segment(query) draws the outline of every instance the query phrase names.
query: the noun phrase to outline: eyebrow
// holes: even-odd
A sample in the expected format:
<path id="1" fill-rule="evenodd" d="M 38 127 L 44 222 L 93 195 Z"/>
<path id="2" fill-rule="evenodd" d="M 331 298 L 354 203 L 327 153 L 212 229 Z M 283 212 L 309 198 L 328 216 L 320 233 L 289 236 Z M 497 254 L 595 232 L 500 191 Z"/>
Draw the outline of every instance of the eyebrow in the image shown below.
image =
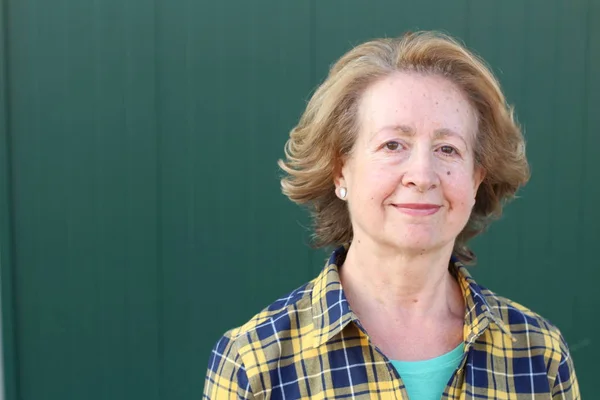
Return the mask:
<path id="1" fill-rule="evenodd" d="M 434 135 L 435 139 L 439 139 L 449 137 L 455 137 L 459 139 L 464 143 L 467 148 L 469 147 L 467 142 L 462 136 L 450 129 L 446 128 L 443 128 L 435 130 Z"/>
<path id="2" fill-rule="evenodd" d="M 386 126 L 382 128 L 375 132 L 375 134 L 377 134 L 382 131 L 387 130 L 399 131 L 404 134 L 408 136 L 413 136 L 415 135 L 415 131 L 410 126 L 406 125 L 389 125 L 391 126 Z"/>
<path id="3" fill-rule="evenodd" d="M 398 131 L 404 135 L 412 138 L 415 134 L 415 130 L 411 126 L 405 125 L 399 124 L 401 125 L 394 125 L 386 126 L 375 132 L 376 134 L 385 130 L 389 130 Z M 463 137 L 454 131 L 448 128 L 441 128 L 434 131 L 434 138 L 439 139 L 449 137 L 455 137 L 461 140 L 468 148 L 468 144 Z"/>

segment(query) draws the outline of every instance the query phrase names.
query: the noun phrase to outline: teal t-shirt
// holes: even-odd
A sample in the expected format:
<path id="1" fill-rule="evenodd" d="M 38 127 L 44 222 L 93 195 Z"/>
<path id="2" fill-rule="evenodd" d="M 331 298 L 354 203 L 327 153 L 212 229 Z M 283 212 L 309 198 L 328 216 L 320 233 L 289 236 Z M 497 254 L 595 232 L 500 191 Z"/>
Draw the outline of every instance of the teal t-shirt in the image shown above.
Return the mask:
<path id="1" fill-rule="evenodd" d="M 407 389 L 408 395 L 410 400 L 439 400 L 444 392 L 446 386 L 452 375 L 458 367 L 462 358 L 464 349 L 464 343 L 462 343 L 453 350 L 436 358 L 420 361 L 411 361 L 411 362 L 391 360 L 392 364 L 398 372 Z"/>

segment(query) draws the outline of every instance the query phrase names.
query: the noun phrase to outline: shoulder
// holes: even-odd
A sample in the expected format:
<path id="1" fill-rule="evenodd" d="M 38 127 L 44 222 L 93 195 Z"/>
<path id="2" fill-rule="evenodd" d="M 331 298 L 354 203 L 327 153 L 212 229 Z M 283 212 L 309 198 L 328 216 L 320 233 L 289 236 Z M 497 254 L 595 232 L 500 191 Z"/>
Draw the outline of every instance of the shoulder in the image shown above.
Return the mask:
<path id="1" fill-rule="evenodd" d="M 560 357 L 562 353 L 568 352 L 565 341 L 559 328 L 550 321 L 541 315 L 527 307 L 517 302 L 505 297 L 499 295 L 486 288 L 482 288 L 481 293 L 484 297 L 494 317 L 500 320 L 502 324 L 506 327 L 517 342 L 526 341 L 528 347 L 543 347 L 547 354 L 555 358 Z"/>
<path id="2" fill-rule="evenodd" d="M 281 297 L 266 307 L 243 324 L 228 331 L 225 335 L 236 341 L 244 342 L 253 338 L 260 340 L 264 340 L 271 336 L 283 331 L 298 327 L 307 323 L 312 322 L 311 297 L 313 281 L 303 284 L 303 285 L 289 293 Z"/>
<path id="3" fill-rule="evenodd" d="M 557 326 L 541 315 L 527 307 L 517 302 L 505 297 L 499 295 L 484 287 L 482 293 L 485 299 L 496 316 L 499 316 L 504 324 L 515 334 L 526 332 L 537 332 L 547 335 L 558 341 L 561 334 Z"/>
<path id="4" fill-rule="evenodd" d="M 465 294 L 466 303 L 469 310 L 468 315 L 475 315 L 475 321 L 478 321 L 480 316 L 493 323 L 503 332 L 510 334 L 513 343 L 524 341 L 518 345 L 546 347 L 552 353 L 561 353 L 563 345 L 561 345 L 562 337 L 560 330 L 551 322 L 529 308 L 517 302 L 496 293 L 475 281 L 465 267 L 459 264 L 458 271 L 459 282 Z"/>
<path id="5" fill-rule="evenodd" d="M 272 347 L 273 343 L 293 336 L 297 337 L 301 334 L 306 335 L 312 327 L 312 290 L 314 286 L 314 281 L 310 281 L 273 302 L 256 314 L 242 325 L 227 330 L 214 346 L 213 353 L 229 352 L 239 354 L 241 361 L 252 352 L 263 351 Z M 248 358 L 256 360 L 255 357 Z"/>
<path id="6" fill-rule="evenodd" d="M 481 292 L 490 308 L 493 316 L 501 321 L 513 337 L 513 343 L 509 346 L 512 354 L 513 368 L 519 368 L 518 364 L 523 364 L 523 368 L 530 369 L 538 365 L 540 369 L 546 369 L 547 375 L 551 383 L 554 396 L 566 396 L 567 399 L 578 398 L 579 390 L 573 362 L 567 343 L 560 329 L 547 319 L 529 308 L 513 300 L 500 296 L 486 288 L 482 288 Z"/>
<path id="7" fill-rule="evenodd" d="M 297 342 L 299 337 L 309 331 L 312 326 L 312 318 L 311 297 L 313 281 L 305 284 L 273 302 L 240 326 L 227 330 L 217 341 L 213 346 L 209 359 L 207 374 L 205 380 L 205 398 L 219 398 L 225 395 L 237 394 L 238 398 L 246 398 L 251 391 L 250 379 L 262 368 L 266 368 L 269 361 L 279 357 L 292 337 Z"/>

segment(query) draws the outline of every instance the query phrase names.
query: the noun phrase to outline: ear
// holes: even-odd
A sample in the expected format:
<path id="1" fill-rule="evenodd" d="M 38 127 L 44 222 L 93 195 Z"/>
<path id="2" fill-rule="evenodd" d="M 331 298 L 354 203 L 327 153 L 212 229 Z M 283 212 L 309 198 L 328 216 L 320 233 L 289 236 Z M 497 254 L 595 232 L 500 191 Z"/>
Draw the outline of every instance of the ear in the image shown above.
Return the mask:
<path id="1" fill-rule="evenodd" d="M 474 176 L 474 189 L 475 195 L 478 191 L 479 187 L 485 178 L 486 174 L 486 171 L 481 166 L 477 166 L 475 167 Z"/>
<path id="2" fill-rule="evenodd" d="M 346 185 L 346 181 L 343 176 L 342 174 L 338 174 L 338 175 L 334 177 L 334 183 L 336 190 L 340 188 L 341 187 L 347 187 Z"/>
<path id="3" fill-rule="evenodd" d="M 334 189 L 336 197 L 337 197 L 342 200 L 346 200 L 347 186 L 346 181 L 343 177 L 342 175 L 337 175 L 339 176 L 334 177 L 334 181 L 335 189 Z"/>
<path id="4" fill-rule="evenodd" d="M 338 166 L 336 167 L 333 180 L 334 182 L 336 193 L 339 188 L 343 187 L 347 188 L 348 186 L 347 179 L 346 181 L 347 164 L 346 160 L 342 160 Z"/>

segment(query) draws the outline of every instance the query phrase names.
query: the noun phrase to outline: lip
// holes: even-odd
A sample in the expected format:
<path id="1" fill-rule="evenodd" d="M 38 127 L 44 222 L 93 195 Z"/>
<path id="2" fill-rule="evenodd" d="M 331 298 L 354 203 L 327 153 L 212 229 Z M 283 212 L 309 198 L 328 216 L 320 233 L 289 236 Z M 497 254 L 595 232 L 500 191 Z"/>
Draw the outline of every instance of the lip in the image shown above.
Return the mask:
<path id="1" fill-rule="evenodd" d="M 393 204 L 394 207 L 403 213 L 408 215 L 415 216 L 425 216 L 432 215 L 438 212 L 441 207 L 440 205 L 424 203 L 403 203 L 399 204 Z"/>

